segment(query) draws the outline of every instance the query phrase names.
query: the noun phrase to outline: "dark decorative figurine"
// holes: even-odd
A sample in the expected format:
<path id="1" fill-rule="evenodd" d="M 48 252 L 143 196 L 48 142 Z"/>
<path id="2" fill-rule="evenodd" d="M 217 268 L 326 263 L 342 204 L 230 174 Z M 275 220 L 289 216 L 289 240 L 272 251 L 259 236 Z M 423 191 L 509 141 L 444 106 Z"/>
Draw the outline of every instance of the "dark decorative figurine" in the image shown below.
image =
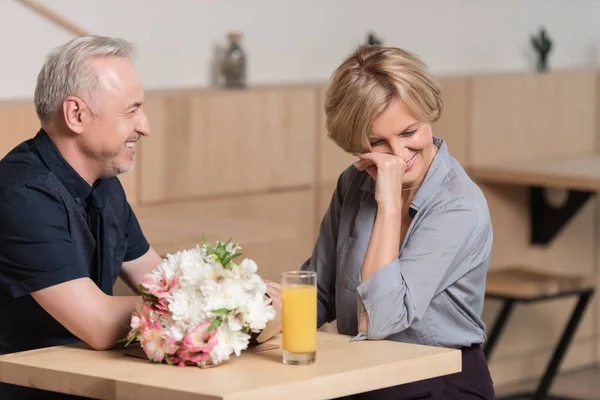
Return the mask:
<path id="1" fill-rule="evenodd" d="M 240 42 L 242 35 L 238 33 L 228 33 L 229 45 L 224 55 L 221 66 L 221 70 L 225 80 L 225 88 L 244 88 L 246 85 L 246 56 L 240 45 Z"/>
<path id="2" fill-rule="evenodd" d="M 383 43 L 381 39 L 377 38 L 373 32 L 370 32 L 368 36 L 367 43 L 369 45 L 383 45 Z"/>
<path id="3" fill-rule="evenodd" d="M 547 35 L 546 30 L 542 27 L 539 32 L 539 36 L 534 36 L 530 39 L 534 48 L 538 54 L 538 61 L 537 68 L 538 72 L 548 72 L 548 55 L 552 49 L 552 43 L 550 39 Z"/>

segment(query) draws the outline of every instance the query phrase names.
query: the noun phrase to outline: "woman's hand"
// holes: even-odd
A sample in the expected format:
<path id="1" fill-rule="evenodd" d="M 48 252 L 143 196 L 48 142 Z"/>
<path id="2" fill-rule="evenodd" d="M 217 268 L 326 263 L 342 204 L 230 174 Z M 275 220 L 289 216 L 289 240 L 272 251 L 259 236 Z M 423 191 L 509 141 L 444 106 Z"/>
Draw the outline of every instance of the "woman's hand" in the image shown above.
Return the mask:
<path id="1" fill-rule="evenodd" d="M 376 187 L 375 198 L 378 204 L 379 208 L 389 211 L 400 212 L 402 208 L 402 197 L 401 197 L 404 174 L 406 163 L 401 157 L 382 153 L 366 153 L 358 155 L 359 159 L 354 166 L 360 171 L 367 171 L 376 181 Z"/>
<path id="2" fill-rule="evenodd" d="M 281 309 L 282 305 L 281 298 L 281 287 L 279 283 L 265 279 L 264 281 L 267 287 L 267 293 L 266 291 L 267 296 L 271 298 L 273 306 L 277 307 L 277 308 Z"/>

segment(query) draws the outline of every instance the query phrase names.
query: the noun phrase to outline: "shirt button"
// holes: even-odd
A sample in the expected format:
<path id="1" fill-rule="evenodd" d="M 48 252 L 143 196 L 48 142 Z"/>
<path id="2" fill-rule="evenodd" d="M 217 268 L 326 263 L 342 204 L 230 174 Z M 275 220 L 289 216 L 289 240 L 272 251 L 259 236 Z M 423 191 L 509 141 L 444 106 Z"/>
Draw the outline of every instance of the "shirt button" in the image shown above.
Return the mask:
<path id="1" fill-rule="evenodd" d="M 80 203 L 81 201 L 82 200 L 78 197 L 74 200 L 76 200 L 76 203 Z"/>

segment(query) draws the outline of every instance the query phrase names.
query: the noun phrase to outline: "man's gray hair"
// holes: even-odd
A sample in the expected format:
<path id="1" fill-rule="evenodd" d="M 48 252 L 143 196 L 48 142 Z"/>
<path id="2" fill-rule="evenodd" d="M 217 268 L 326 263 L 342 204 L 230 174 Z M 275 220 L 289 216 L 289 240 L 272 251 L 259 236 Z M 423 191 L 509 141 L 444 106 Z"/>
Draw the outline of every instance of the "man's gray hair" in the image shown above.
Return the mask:
<path id="1" fill-rule="evenodd" d="M 89 62 L 91 59 L 110 56 L 131 59 L 134 55 L 134 46 L 124 39 L 99 36 L 87 36 L 72 40 L 57 48 L 48 54 L 38 76 L 34 97 L 35 108 L 40 121 L 45 122 L 50 121 L 61 113 L 63 101 L 69 96 L 76 96 L 80 98 L 92 107 L 97 105 L 97 95 L 100 89 L 97 72 Z"/>

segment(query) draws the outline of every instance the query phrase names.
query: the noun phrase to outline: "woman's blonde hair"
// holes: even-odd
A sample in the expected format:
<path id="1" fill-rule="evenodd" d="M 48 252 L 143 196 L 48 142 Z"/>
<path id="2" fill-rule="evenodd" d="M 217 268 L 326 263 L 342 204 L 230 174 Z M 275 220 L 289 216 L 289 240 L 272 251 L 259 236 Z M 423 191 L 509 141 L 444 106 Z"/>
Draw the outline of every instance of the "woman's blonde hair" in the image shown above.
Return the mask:
<path id="1" fill-rule="evenodd" d="M 398 97 L 405 102 L 413 114 L 419 121 L 433 123 L 439 119 L 443 108 L 441 89 L 438 83 L 429 72 L 427 67 L 416 55 L 398 48 L 367 45 L 360 47 L 339 66 L 333 75 L 325 99 L 326 126 L 329 137 L 340 147 L 346 151 L 355 154 L 369 150 L 368 135 L 372 122 L 389 105 L 393 98 Z"/>

